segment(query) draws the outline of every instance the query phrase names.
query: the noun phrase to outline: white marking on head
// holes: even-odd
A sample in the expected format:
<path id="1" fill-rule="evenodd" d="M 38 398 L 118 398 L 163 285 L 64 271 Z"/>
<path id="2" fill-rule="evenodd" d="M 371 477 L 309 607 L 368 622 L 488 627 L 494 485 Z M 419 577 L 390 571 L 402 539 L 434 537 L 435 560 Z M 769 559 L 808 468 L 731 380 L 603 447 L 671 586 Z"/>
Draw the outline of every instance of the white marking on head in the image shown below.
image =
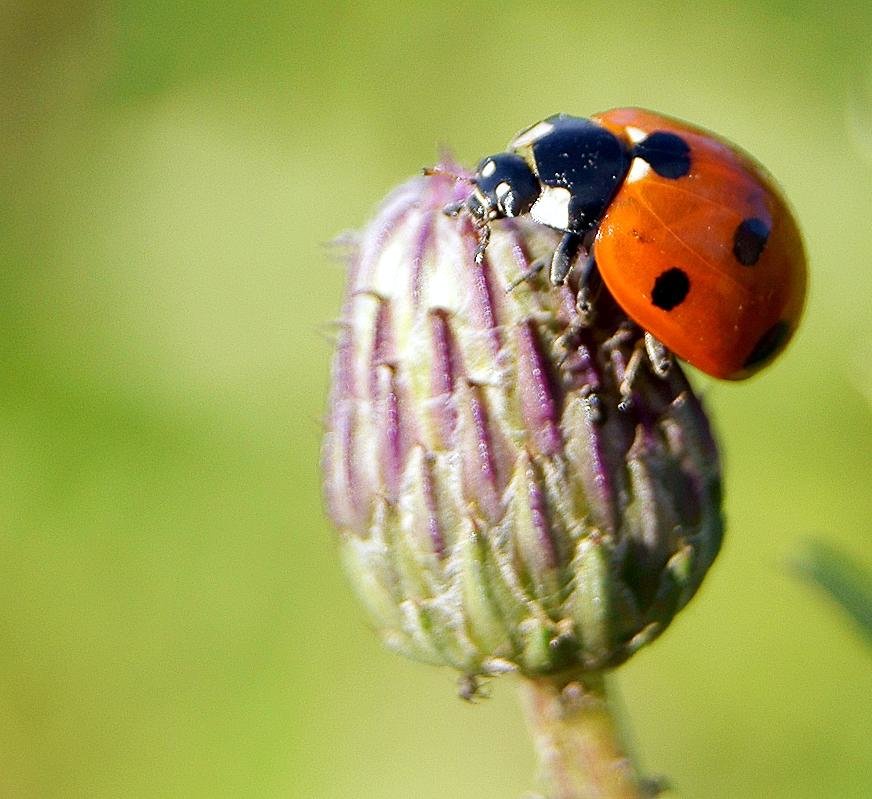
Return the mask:
<path id="1" fill-rule="evenodd" d="M 554 128 L 553 124 L 545 121 L 542 121 L 523 131 L 516 136 L 509 145 L 509 149 L 519 149 L 532 144 L 550 133 Z"/>
<path id="2" fill-rule="evenodd" d="M 498 200 L 502 200 L 505 195 L 511 191 L 511 187 L 507 182 L 503 181 L 496 186 L 495 191 L 495 195 Z"/>
<path id="3" fill-rule="evenodd" d="M 624 182 L 628 184 L 638 181 L 646 177 L 650 171 L 650 165 L 641 158 L 634 158 L 627 174 Z"/>
<path id="4" fill-rule="evenodd" d="M 492 160 L 488 160 L 484 165 L 480 171 L 481 176 L 486 178 L 492 176 L 496 169 L 496 163 Z"/>
<path id="5" fill-rule="evenodd" d="M 627 135 L 633 144 L 637 144 L 648 137 L 648 133 L 636 127 L 628 126 L 624 129 Z"/>
<path id="6" fill-rule="evenodd" d="M 481 167 L 480 173 L 483 178 L 489 178 L 495 171 L 496 173 L 497 165 L 496 161 L 488 160 L 482 168 Z"/>
<path id="7" fill-rule="evenodd" d="M 557 229 L 564 230 L 568 229 L 569 217 L 569 204 L 571 196 L 569 190 L 563 187 L 543 186 L 542 192 L 530 210 L 531 217 L 537 222 Z"/>

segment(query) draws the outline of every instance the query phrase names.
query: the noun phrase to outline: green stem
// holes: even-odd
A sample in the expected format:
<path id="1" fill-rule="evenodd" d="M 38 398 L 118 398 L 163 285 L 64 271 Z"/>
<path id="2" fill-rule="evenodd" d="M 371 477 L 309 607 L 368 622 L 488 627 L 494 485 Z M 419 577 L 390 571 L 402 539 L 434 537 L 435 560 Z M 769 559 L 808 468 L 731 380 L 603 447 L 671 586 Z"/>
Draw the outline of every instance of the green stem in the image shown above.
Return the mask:
<path id="1" fill-rule="evenodd" d="M 645 799 L 652 794 L 637 773 L 622 744 L 616 721 L 608 704 L 604 676 L 597 672 L 567 682 L 532 678 L 523 680 L 522 693 L 548 799 Z"/>

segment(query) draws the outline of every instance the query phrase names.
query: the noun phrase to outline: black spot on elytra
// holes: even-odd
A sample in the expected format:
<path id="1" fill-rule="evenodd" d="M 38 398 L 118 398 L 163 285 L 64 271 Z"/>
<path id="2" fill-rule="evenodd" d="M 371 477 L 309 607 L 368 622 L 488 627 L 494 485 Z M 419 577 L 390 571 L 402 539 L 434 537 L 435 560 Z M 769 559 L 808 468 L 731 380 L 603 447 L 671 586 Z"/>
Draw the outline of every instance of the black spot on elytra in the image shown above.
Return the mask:
<path id="1" fill-rule="evenodd" d="M 690 282 L 686 273 L 677 266 L 666 270 L 656 278 L 651 295 L 653 304 L 663 310 L 670 311 L 684 301 L 690 289 Z"/>
<path id="2" fill-rule="evenodd" d="M 736 228 L 733 239 L 733 252 L 737 260 L 744 266 L 752 266 L 757 263 L 766 245 L 770 232 L 770 228 L 764 220 L 756 217 L 752 217 L 743 220 Z"/>
<path id="3" fill-rule="evenodd" d="M 659 131 L 653 133 L 636 145 L 633 151 L 633 155 L 646 161 L 658 175 L 671 179 L 676 179 L 687 175 L 690 170 L 691 162 L 689 145 L 679 136 L 672 133 Z"/>
<path id="4" fill-rule="evenodd" d="M 780 320 L 767 330 L 760 338 L 743 364 L 744 369 L 751 368 L 760 364 L 772 357 L 781 347 L 786 340 L 790 329 L 788 322 Z"/>

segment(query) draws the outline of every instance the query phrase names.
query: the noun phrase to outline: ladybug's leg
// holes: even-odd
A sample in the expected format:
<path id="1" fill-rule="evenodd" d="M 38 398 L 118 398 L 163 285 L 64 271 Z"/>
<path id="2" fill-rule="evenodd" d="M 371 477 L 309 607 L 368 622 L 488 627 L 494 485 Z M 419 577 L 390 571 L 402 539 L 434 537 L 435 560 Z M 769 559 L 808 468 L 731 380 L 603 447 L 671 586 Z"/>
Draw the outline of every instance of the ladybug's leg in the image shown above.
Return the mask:
<path id="1" fill-rule="evenodd" d="M 509 283 L 506 289 L 506 294 L 512 291 L 520 284 L 529 280 L 537 275 L 544 267 L 548 265 L 551 259 L 548 257 L 541 257 L 536 259 L 531 263 L 530 267 Z"/>
<path id="2" fill-rule="evenodd" d="M 624 370 L 624 375 L 619 386 L 619 392 L 621 396 L 619 407 L 622 410 L 628 410 L 632 402 L 632 386 L 636 379 L 644 357 L 643 347 L 639 341 L 637 343 L 629 359 Z"/>
<path id="3" fill-rule="evenodd" d="M 671 354 L 661 342 L 648 332 L 646 332 L 644 338 L 644 344 L 649 362 L 655 375 L 662 378 L 669 374 L 672 363 L 672 358 Z"/>
<path id="4" fill-rule="evenodd" d="M 597 268 L 592 250 L 588 249 L 581 259 L 577 270 L 578 278 L 578 290 L 576 302 L 576 308 L 583 326 L 589 326 L 593 319 L 592 284 Z"/>
<path id="5" fill-rule="evenodd" d="M 490 238 L 490 227 L 489 220 L 472 213 L 473 221 L 479 236 L 479 240 L 474 256 L 475 262 L 479 264 L 483 261 L 485 252 Z M 469 201 L 447 203 L 442 209 L 443 214 L 448 216 L 455 217 L 465 210 L 470 210 Z M 436 174 L 434 173 L 425 173 L 426 174 Z"/>
<path id="6" fill-rule="evenodd" d="M 486 222 L 477 222 L 476 226 L 479 236 L 479 240 L 475 252 L 474 259 L 477 264 L 481 264 L 483 262 L 486 249 L 490 239 L 490 225 Z"/>
<path id="7" fill-rule="evenodd" d="M 577 264 L 573 267 L 578 278 L 575 306 L 576 313 L 569 325 L 565 333 L 558 338 L 558 345 L 564 350 L 564 360 L 578 345 L 578 334 L 583 330 L 591 326 L 594 319 L 594 304 L 592 298 L 593 291 L 596 285 L 597 268 L 594 256 L 588 240 L 584 239 L 578 248 L 576 259 Z"/>
<path id="8" fill-rule="evenodd" d="M 453 217 L 458 215 L 465 208 L 467 204 L 464 200 L 460 202 L 455 202 L 444 205 L 442 211 L 445 215 Z"/>
<path id="9" fill-rule="evenodd" d="M 572 319 L 566 331 L 558 338 L 557 343 L 564 353 L 564 360 L 578 346 L 578 334 L 583 330 L 590 327 L 594 318 L 594 310 L 591 295 L 591 283 L 596 271 L 596 265 L 592 254 L 582 249 L 582 256 L 578 270 L 578 290 L 576 295 L 575 308 L 576 314 Z"/>
<path id="10" fill-rule="evenodd" d="M 576 233 L 568 231 L 563 236 L 554 252 L 551 263 L 550 280 L 553 285 L 563 285 L 570 271 L 581 244 L 581 237 Z"/>
<path id="11" fill-rule="evenodd" d="M 577 259 L 580 251 L 584 254 L 579 281 L 580 286 L 586 284 L 589 280 L 595 266 L 592 255 L 583 248 L 581 238 L 578 234 L 571 232 L 565 232 L 552 256 L 539 258 L 533 261 L 530 267 L 508 285 L 507 293 L 534 276 L 550 263 L 550 282 L 554 285 L 561 285 L 565 282 Z"/>
<path id="12" fill-rule="evenodd" d="M 657 338 L 646 332 L 643 339 L 637 342 L 624 370 L 624 375 L 619 387 L 619 392 L 622 398 L 618 406 L 623 410 L 627 410 L 632 402 L 632 389 L 646 356 L 653 373 L 660 378 L 667 377 L 672 364 L 672 355 Z"/>

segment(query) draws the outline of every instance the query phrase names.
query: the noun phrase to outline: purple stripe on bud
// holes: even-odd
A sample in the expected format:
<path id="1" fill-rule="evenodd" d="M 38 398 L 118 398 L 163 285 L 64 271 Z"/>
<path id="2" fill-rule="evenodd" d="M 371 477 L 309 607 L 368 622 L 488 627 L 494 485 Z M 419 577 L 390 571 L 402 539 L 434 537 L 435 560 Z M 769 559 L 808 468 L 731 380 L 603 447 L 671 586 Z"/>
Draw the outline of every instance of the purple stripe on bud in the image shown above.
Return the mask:
<path id="1" fill-rule="evenodd" d="M 421 460 L 421 471 L 420 475 L 422 495 L 426 509 L 426 526 L 430 545 L 434 554 L 441 558 L 446 555 L 446 544 L 439 518 L 438 505 L 435 492 L 430 460 L 425 453 Z"/>
<path id="2" fill-rule="evenodd" d="M 459 357 L 447 313 L 439 309 L 434 309 L 429 315 L 431 342 L 433 350 L 431 364 L 430 380 L 431 394 L 434 400 L 433 414 L 441 445 L 446 448 L 453 444 L 457 422 L 457 412 L 454 395 L 459 363 Z"/>
<path id="3" fill-rule="evenodd" d="M 421 288 L 423 280 L 423 267 L 424 257 L 433 231 L 434 217 L 430 214 L 425 214 L 422 219 L 414 237 L 413 244 L 410 251 L 410 282 L 412 298 L 412 307 L 417 310 L 420 306 L 421 296 Z"/>
<path id="4" fill-rule="evenodd" d="M 516 330 L 518 382 L 522 414 L 532 442 L 537 453 L 548 456 L 557 454 L 562 448 L 562 440 L 558 425 L 558 401 L 548 371 L 548 367 L 541 351 L 538 336 L 532 322 L 526 321 L 517 326 Z"/>
<path id="5" fill-rule="evenodd" d="M 374 326 L 370 365 L 370 396 L 375 399 L 378 395 L 379 366 L 386 364 L 390 365 L 394 363 L 394 344 L 392 335 L 390 305 L 388 301 L 380 298 Z"/>
<path id="6" fill-rule="evenodd" d="M 469 384 L 466 392 L 468 421 L 469 428 L 466 432 L 463 450 L 467 489 L 470 498 L 477 501 L 487 516 L 493 520 L 499 519 L 502 508 L 500 478 L 497 468 L 497 457 L 496 448 L 490 425 L 482 387 L 474 384 Z"/>
<path id="7" fill-rule="evenodd" d="M 614 458 L 615 464 L 610 463 L 607 455 L 606 436 L 614 433 L 614 422 L 601 423 L 594 405 L 598 400 L 595 394 L 580 400 L 583 410 L 583 420 L 586 436 L 587 455 L 589 459 L 588 472 L 581 475 L 585 480 L 586 486 L 597 523 L 610 532 L 614 532 L 618 526 L 618 510 L 615 494 L 613 480 L 620 466 L 619 456 Z M 613 444 L 617 442 L 613 436 L 611 440 Z"/>
<path id="8" fill-rule="evenodd" d="M 397 388 L 395 371 L 392 366 L 382 365 L 376 369 L 376 393 L 378 433 L 380 440 L 379 457 L 383 480 L 385 495 L 392 501 L 397 498 L 402 473 L 405 450 L 405 444 L 402 426 L 400 397 Z"/>
<path id="9" fill-rule="evenodd" d="M 533 465 L 532 461 L 528 461 L 524 476 L 527 490 L 530 513 L 536 541 L 537 565 L 540 569 L 554 569 L 558 563 L 558 554 L 552 535 L 552 528 L 548 513 L 546 500 L 542 488 L 544 481 Z"/>

